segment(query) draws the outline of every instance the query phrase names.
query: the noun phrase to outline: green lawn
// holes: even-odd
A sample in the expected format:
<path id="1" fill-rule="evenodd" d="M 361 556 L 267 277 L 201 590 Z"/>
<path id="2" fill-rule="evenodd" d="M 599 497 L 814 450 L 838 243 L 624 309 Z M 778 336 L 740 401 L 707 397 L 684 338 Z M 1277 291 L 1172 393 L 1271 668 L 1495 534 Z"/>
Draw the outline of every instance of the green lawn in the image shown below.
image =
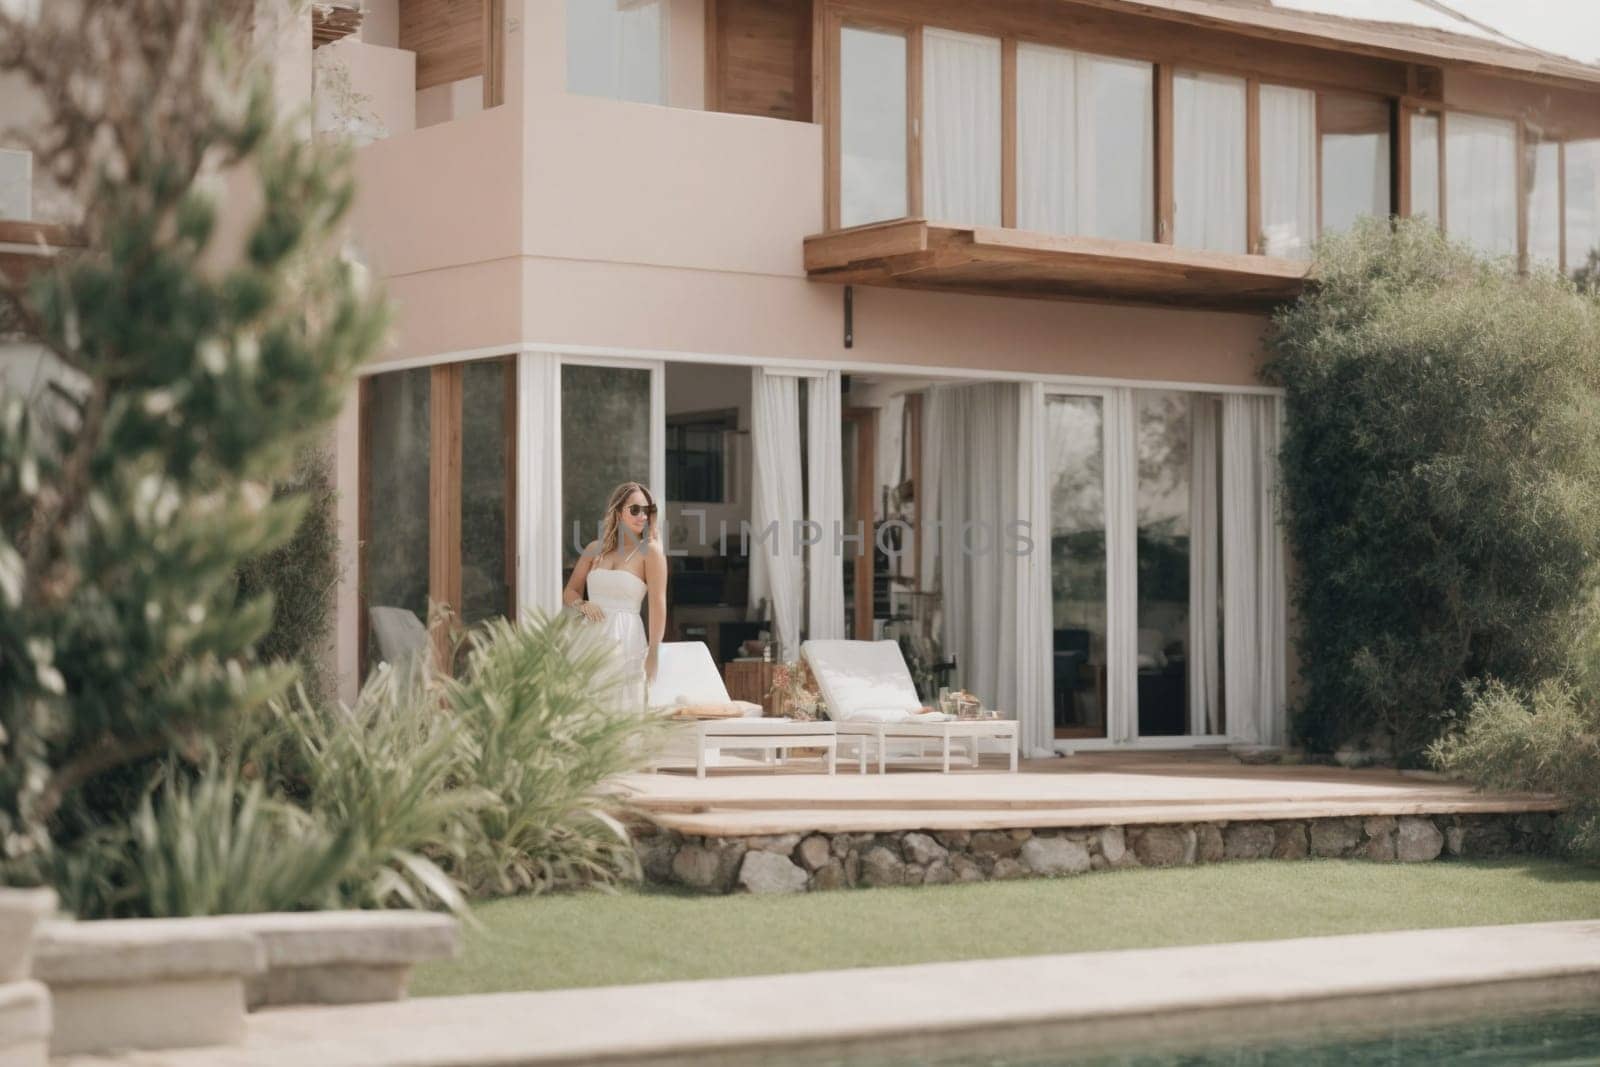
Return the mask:
<path id="1" fill-rule="evenodd" d="M 821 893 L 782 897 L 702 897 L 650 890 L 507 899 L 479 908 L 482 930 L 469 930 L 460 960 L 418 968 L 411 992 L 419 996 L 549 989 L 1008 956 L 1340 934 L 1415 928 L 1600 918 L 1600 870 L 1550 860 L 1392 865 L 1354 861 L 1258 862 L 1163 870 L 1104 872 L 1072 879 Z"/>

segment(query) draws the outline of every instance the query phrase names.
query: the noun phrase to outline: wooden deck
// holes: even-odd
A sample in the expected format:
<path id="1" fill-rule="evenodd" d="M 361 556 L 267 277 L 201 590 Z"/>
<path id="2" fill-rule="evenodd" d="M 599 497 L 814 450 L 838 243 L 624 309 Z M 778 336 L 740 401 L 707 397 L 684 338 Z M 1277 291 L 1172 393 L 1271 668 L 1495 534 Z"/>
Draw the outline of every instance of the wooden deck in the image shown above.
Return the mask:
<path id="1" fill-rule="evenodd" d="M 921 770 L 893 770 L 885 775 L 858 775 L 843 762 L 833 778 L 816 772 L 811 760 L 775 770 L 749 763 L 714 769 L 704 781 L 675 772 L 629 776 L 623 785 L 635 807 L 654 823 L 686 835 L 735 836 L 805 832 L 883 832 L 906 829 L 967 830 L 1329 818 L 1357 816 L 1546 812 L 1560 809 L 1559 802 L 1549 796 L 1486 794 L 1428 773 L 1305 765 L 1245 765 L 1224 752 L 1093 754 L 1024 762 L 1019 774 L 1006 774 L 996 756 L 992 768 L 943 774 Z"/>

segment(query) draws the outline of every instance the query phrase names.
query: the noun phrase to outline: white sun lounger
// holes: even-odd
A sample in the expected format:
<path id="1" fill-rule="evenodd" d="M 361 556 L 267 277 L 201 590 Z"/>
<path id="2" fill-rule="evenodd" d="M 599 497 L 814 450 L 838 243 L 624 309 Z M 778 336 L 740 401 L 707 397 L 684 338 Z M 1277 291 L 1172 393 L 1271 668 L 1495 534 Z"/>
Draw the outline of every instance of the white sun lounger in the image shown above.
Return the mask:
<path id="1" fill-rule="evenodd" d="M 890 743 L 913 742 L 925 747 L 930 741 L 940 744 L 941 771 L 949 773 L 953 745 L 961 745 L 967 766 L 977 767 L 980 742 L 999 742 L 1008 752 L 1011 772 L 1018 771 L 1018 729 L 1015 720 L 950 720 L 916 714 L 923 708 L 897 644 L 893 641 L 811 640 L 802 644 L 802 653 L 816 679 L 839 737 L 854 749 L 860 773 L 865 773 L 869 756 L 875 756 L 879 773 L 885 773 Z"/>
<path id="2" fill-rule="evenodd" d="M 797 748 L 824 748 L 824 764 L 829 774 L 836 772 L 837 737 L 833 722 L 802 722 L 781 718 L 764 718 L 760 704 L 747 704 L 743 718 L 692 720 L 672 724 L 670 738 L 652 769 L 658 769 L 663 764 L 693 763 L 697 777 L 705 777 L 706 767 L 718 765 L 723 750 L 760 751 L 768 759 L 786 760 L 789 750 Z M 664 711 L 677 707 L 713 704 L 732 704 L 724 682 L 705 644 L 700 642 L 662 643 L 658 648 L 656 680 L 650 685 L 650 707 Z"/>

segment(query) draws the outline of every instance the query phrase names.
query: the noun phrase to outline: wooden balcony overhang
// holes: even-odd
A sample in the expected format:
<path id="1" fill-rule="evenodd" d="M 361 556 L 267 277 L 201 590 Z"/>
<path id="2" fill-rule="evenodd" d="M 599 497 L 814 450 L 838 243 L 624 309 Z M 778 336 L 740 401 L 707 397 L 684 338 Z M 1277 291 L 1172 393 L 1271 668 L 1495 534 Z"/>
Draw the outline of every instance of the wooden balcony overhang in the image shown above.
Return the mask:
<path id="1" fill-rule="evenodd" d="M 1264 310 L 1297 297 L 1305 286 L 1308 264 L 1274 257 L 1187 250 L 1161 244 L 1051 235 L 993 227 L 961 227 L 910 219 L 868 225 L 806 237 L 803 256 L 809 278 L 818 281 L 1034 298 L 1112 301 L 1229 310 Z"/>
<path id="2" fill-rule="evenodd" d="M 68 227 L 51 224 L 0 219 L 0 280 L 13 283 L 21 282 L 29 274 L 43 266 L 61 250 L 82 247 L 81 236 Z"/>

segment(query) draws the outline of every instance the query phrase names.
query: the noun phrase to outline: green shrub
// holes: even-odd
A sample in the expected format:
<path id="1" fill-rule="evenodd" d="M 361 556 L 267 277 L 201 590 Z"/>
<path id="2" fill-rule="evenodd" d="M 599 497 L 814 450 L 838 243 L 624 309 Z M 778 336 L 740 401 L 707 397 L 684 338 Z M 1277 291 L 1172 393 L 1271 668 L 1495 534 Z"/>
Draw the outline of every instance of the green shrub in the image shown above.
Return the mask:
<path id="1" fill-rule="evenodd" d="M 247 602 L 270 593 L 273 606 L 271 627 L 253 648 L 262 662 L 294 663 L 299 669 L 301 682 L 312 700 L 320 704 L 332 701 L 335 695 L 326 657 L 334 619 L 336 587 L 342 574 L 339 552 L 337 494 L 334 488 L 331 453 L 322 447 L 304 450 L 292 475 L 274 485 L 275 500 L 303 500 L 304 513 L 289 542 L 246 563 L 238 570 L 239 597 Z"/>
<path id="2" fill-rule="evenodd" d="M 618 801 L 605 791 L 612 777 L 641 767 L 658 737 L 658 724 L 630 702 L 611 646 L 586 639 L 584 631 L 563 616 L 520 625 L 497 619 L 471 635 L 465 673 L 459 681 L 445 681 L 448 705 L 460 728 L 460 779 L 489 792 L 495 801 L 472 810 L 459 876 L 472 895 L 497 895 L 604 883 L 636 875 L 636 860 L 626 831 L 611 813 Z"/>
<path id="3" fill-rule="evenodd" d="M 1571 675 L 1592 659 L 1600 536 L 1600 314 L 1560 276 L 1541 272 L 1526 278 L 1444 240 L 1428 222 L 1370 223 L 1319 244 L 1315 287 L 1274 321 L 1266 374 L 1286 388 L 1287 426 L 1281 457 L 1288 539 L 1299 570 L 1292 587 L 1305 689 L 1297 717 L 1298 732 L 1315 751 L 1346 743 L 1391 745 L 1402 760 L 1413 761 L 1467 704 L 1464 682 L 1491 676 L 1523 688 Z"/>
<path id="4" fill-rule="evenodd" d="M 240 720 L 228 741 L 227 758 L 212 754 L 188 769 L 168 764 L 144 791 L 133 818 L 92 827 L 54 854 L 54 880 L 66 906 L 83 918 L 194 914 L 324 907 L 445 907 L 465 915 L 465 897 L 609 884 L 638 873 L 628 834 L 614 814 L 620 799 L 607 791 L 614 776 L 642 766 L 659 727 L 627 699 L 614 649 L 559 618 L 492 622 L 470 635 L 465 674 L 457 680 L 434 673 L 422 660 L 403 670 L 383 666 L 366 682 L 354 707 L 317 705 L 302 692 Z"/>
<path id="5" fill-rule="evenodd" d="M 1568 683 L 1544 682 L 1528 694 L 1495 682 L 1474 690 L 1464 726 L 1435 744 L 1429 753 L 1440 770 L 1469 778 L 1484 788 L 1506 791 L 1533 791 L 1555 793 L 1570 805 L 1558 822 L 1564 848 L 1573 855 L 1600 862 L 1600 703 Z"/>
<path id="6" fill-rule="evenodd" d="M 263 6 L 248 0 L 132 0 L 96 6 L 88 19 L 78 5 L 45 4 L 30 18 L 0 5 L 0 73 L 17 75 L 43 102 L 35 165 L 64 183 L 62 193 L 80 207 L 85 254 L 60 256 L 24 284 L 6 278 L 12 321 L 66 370 L 50 408 L 0 396 L 0 881 L 33 882 L 52 866 L 50 845 L 66 843 L 63 809 L 77 803 L 95 823 L 126 824 L 139 789 L 91 790 L 128 766 L 182 749 L 197 750 L 239 716 L 272 700 L 292 681 L 293 670 L 257 664 L 253 648 L 272 622 L 271 599 L 238 597 L 237 567 L 289 540 L 302 517 L 298 501 L 272 501 L 266 487 L 286 473 L 299 449 L 322 435 L 341 410 L 354 370 L 380 345 L 388 316 L 343 255 L 343 222 L 355 195 L 348 151 L 308 141 L 275 117 L 270 78 L 242 57 Z M 238 217 L 221 226 L 219 194 L 227 186 Z"/>

